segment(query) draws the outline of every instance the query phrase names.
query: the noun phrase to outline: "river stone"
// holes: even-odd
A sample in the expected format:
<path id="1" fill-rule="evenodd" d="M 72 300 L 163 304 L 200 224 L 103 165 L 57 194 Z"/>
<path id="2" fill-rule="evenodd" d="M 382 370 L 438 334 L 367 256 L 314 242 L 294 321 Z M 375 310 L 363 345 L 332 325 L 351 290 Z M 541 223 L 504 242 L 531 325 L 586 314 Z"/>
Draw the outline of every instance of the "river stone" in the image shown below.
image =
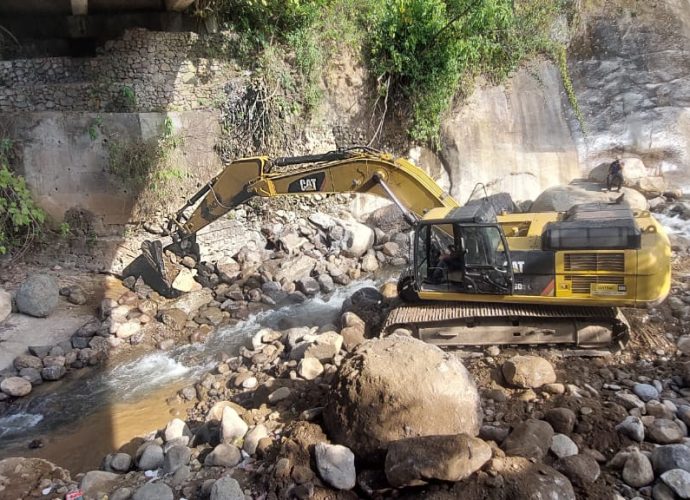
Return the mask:
<path id="1" fill-rule="evenodd" d="M 11 314 L 12 310 L 12 295 L 8 292 L 0 288 L 0 324 Z"/>
<path id="2" fill-rule="evenodd" d="M 545 384 L 556 383 L 556 374 L 551 364 L 543 358 L 536 356 L 520 356 L 515 356 L 504 363 L 502 367 L 502 372 L 508 383 L 514 386 L 525 388 L 538 388 Z"/>
<path id="3" fill-rule="evenodd" d="M 634 488 L 639 488 L 648 485 L 654 481 L 654 474 L 651 463 L 647 457 L 647 456 L 637 451 L 635 451 L 628 456 L 622 471 L 622 477 L 626 484 Z"/>
<path id="4" fill-rule="evenodd" d="M 690 448 L 683 444 L 669 444 L 671 445 L 658 446 L 652 450 L 651 459 L 654 469 L 657 475 L 673 469 L 682 469 L 690 472 Z"/>
<path id="5" fill-rule="evenodd" d="M 242 415 L 245 411 L 241 406 L 233 402 L 229 401 L 218 401 L 210 408 L 206 416 L 205 420 L 206 422 L 213 421 L 220 422 L 223 416 L 223 412 L 226 407 L 229 407 L 234 409 L 238 415 Z"/>
<path id="6" fill-rule="evenodd" d="M 250 455 L 253 455 L 256 451 L 259 441 L 269 435 L 266 427 L 262 424 L 258 424 L 248 432 L 245 436 L 243 446 L 243 450 Z"/>
<path id="7" fill-rule="evenodd" d="M 582 454 L 563 457 L 554 464 L 555 469 L 561 472 L 576 485 L 585 488 L 590 484 L 594 483 L 598 478 L 600 474 L 600 467 L 596 460 L 590 456 Z"/>
<path id="8" fill-rule="evenodd" d="M 128 321 L 117 325 L 115 332 L 116 337 L 122 339 L 128 339 L 141 331 L 141 325 L 138 321 L 134 320 L 132 321 Z"/>
<path id="9" fill-rule="evenodd" d="M 547 411 L 543 419 L 550 424 L 555 432 L 566 434 L 570 434 L 573 430 L 577 422 L 577 418 L 574 412 L 567 408 L 554 408 Z"/>
<path id="10" fill-rule="evenodd" d="M 271 403 L 276 403 L 285 399 L 289 398 L 291 394 L 291 390 L 287 387 L 281 387 L 268 395 L 268 401 Z"/>
<path id="11" fill-rule="evenodd" d="M 519 456 L 541 460 L 547 453 L 551 446 L 554 433 L 552 427 L 546 422 L 534 419 L 529 419 L 518 424 L 510 435 L 505 440 L 502 444 L 502 448 L 508 456 Z"/>
<path id="12" fill-rule="evenodd" d="M 32 368 L 40 370 L 44 367 L 43 362 L 39 357 L 28 355 L 20 355 L 14 359 L 13 363 L 14 367 L 17 371 L 21 370 L 25 368 Z"/>
<path id="13" fill-rule="evenodd" d="M 166 474 L 171 474 L 176 472 L 181 467 L 189 463 L 191 456 L 191 451 L 187 446 L 181 445 L 176 445 L 167 450 L 164 460 L 163 469 Z"/>
<path id="14" fill-rule="evenodd" d="M 43 363 L 44 367 L 62 366 L 64 367 L 66 363 L 65 362 L 65 357 L 63 356 L 50 356 L 50 355 L 43 358 Z"/>
<path id="15" fill-rule="evenodd" d="M 18 311 L 35 317 L 47 317 L 56 307 L 58 303 L 59 291 L 57 283 L 53 277 L 45 274 L 36 274 L 29 277 L 22 283 L 17 292 L 15 299 Z"/>
<path id="16" fill-rule="evenodd" d="M 114 471 L 118 472 L 125 473 L 129 471 L 132 465 L 132 458 L 129 454 L 125 453 L 116 453 L 111 456 L 110 462 L 110 466 Z"/>
<path id="17" fill-rule="evenodd" d="M 57 381 L 65 375 L 66 371 L 65 366 L 55 365 L 53 366 L 49 366 L 42 369 L 41 374 L 43 379 L 49 381 Z"/>
<path id="18" fill-rule="evenodd" d="M 43 381 L 40 371 L 33 368 L 24 368 L 19 371 L 19 376 L 27 380 L 33 385 L 40 385 Z"/>
<path id="19" fill-rule="evenodd" d="M 379 266 L 378 260 L 374 252 L 369 252 L 362 258 L 361 267 L 362 271 L 365 272 L 370 273 L 378 270 Z"/>
<path id="20" fill-rule="evenodd" d="M 317 443 L 315 447 L 315 454 L 316 462 L 319 473 L 326 483 L 337 489 L 344 490 L 348 490 L 354 488 L 356 481 L 356 472 L 354 462 L 355 457 L 351 450 L 344 446 L 340 445 L 334 445 L 323 443 Z"/>
<path id="21" fill-rule="evenodd" d="M 614 428 L 620 433 L 638 442 L 643 442 L 644 440 L 645 433 L 643 424 L 639 417 L 633 416 L 628 416 L 619 424 Z"/>
<path id="22" fill-rule="evenodd" d="M 173 440 L 181 439 L 181 441 L 187 441 L 183 444 L 187 444 L 192 435 L 190 430 L 185 421 L 178 418 L 175 418 L 168 423 L 165 429 L 164 433 L 164 437 L 166 442 Z"/>
<path id="23" fill-rule="evenodd" d="M 162 467 L 164 460 L 164 455 L 163 448 L 159 445 L 153 442 L 145 447 L 138 460 L 138 468 L 141 470 L 153 470 Z"/>
<path id="24" fill-rule="evenodd" d="M 126 487 L 122 487 L 114 491 L 108 498 L 108 500 L 130 500 L 132 496 L 132 490 Z"/>
<path id="25" fill-rule="evenodd" d="M 165 310 L 161 312 L 159 316 L 161 322 L 172 329 L 177 331 L 181 331 L 185 326 L 188 319 L 188 314 L 184 311 L 180 309 L 175 308 L 171 308 Z"/>
<path id="26" fill-rule="evenodd" d="M 7 395 L 15 397 L 22 397 L 28 395 L 32 389 L 32 384 L 27 380 L 21 377 L 9 377 L 4 379 L 0 383 L 0 390 Z"/>
<path id="27" fill-rule="evenodd" d="M 86 497 L 95 498 L 99 498 L 110 493 L 121 476 L 115 473 L 103 471 L 89 471 L 83 477 L 80 484 L 80 488 Z"/>
<path id="28" fill-rule="evenodd" d="M 238 482 L 230 476 L 224 476 L 214 482 L 212 488 L 211 486 L 210 500 L 245 500 L 245 496 Z"/>
<path id="29" fill-rule="evenodd" d="M 299 376 L 307 380 L 313 380 L 323 373 L 324 368 L 321 362 L 316 358 L 308 357 L 301 360 L 298 366 L 298 372 Z"/>
<path id="30" fill-rule="evenodd" d="M 242 459 L 240 450 L 235 446 L 223 443 L 221 443 L 214 448 L 212 452 L 208 454 L 204 460 L 204 466 L 214 466 L 233 467 L 237 465 Z"/>
<path id="31" fill-rule="evenodd" d="M 687 434 L 673 420 L 656 418 L 650 425 L 646 426 L 646 435 L 648 440 L 660 444 L 667 444 L 680 442 Z"/>
<path id="32" fill-rule="evenodd" d="M 233 408 L 226 406 L 223 410 L 221 421 L 221 429 L 220 438 L 222 442 L 231 443 L 244 437 L 248 430 L 248 425 L 238 414 Z"/>
<path id="33" fill-rule="evenodd" d="M 659 399 L 659 394 L 657 390 L 653 385 L 645 384 L 635 384 L 633 387 L 633 391 L 642 401 L 647 402 L 653 400 Z"/>
<path id="34" fill-rule="evenodd" d="M 167 484 L 160 482 L 155 483 L 148 483 L 138 488 L 132 497 L 132 500 L 174 500 L 174 495 L 172 489 Z"/>
<path id="35" fill-rule="evenodd" d="M 552 443 L 550 448 L 551 452 L 559 458 L 563 458 L 575 455 L 577 455 L 579 451 L 577 445 L 567 436 L 563 434 L 555 434 L 552 439 Z M 572 478 L 566 474 L 571 480 Z"/>
<path id="36" fill-rule="evenodd" d="M 296 282 L 297 289 L 303 293 L 308 296 L 312 296 L 317 294 L 320 290 L 320 286 L 317 280 L 311 277 L 307 276 L 302 278 Z"/>
<path id="37" fill-rule="evenodd" d="M 477 435 L 482 419 L 481 404 L 474 381 L 460 360 L 436 347 L 413 338 L 394 336 L 382 339 L 372 339 L 362 344 L 341 366 L 331 387 L 323 418 L 330 437 L 336 442 L 348 446 L 360 457 L 374 460 L 382 458 L 389 443 L 404 438 L 418 436 L 461 434 Z"/>
<path id="38" fill-rule="evenodd" d="M 676 495 L 683 499 L 687 499 L 690 498 L 690 472 L 680 469 L 673 469 L 666 472 L 661 475 L 661 480 L 674 491 Z"/>
<path id="39" fill-rule="evenodd" d="M 455 482 L 463 480 L 482 467 L 492 456 L 491 447 L 482 440 L 463 434 L 451 436 L 427 436 L 405 439 L 394 442 L 389 445 L 385 461 L 385 471 L 388 482 L 395 487 L 420 484 L 418 482 L 433 479 Z"/>
<path id="40" fill-rule="evenodd" d="M 512 457 L 510 458 L 496 458 L 492 460 L 492 464 L 504 482 L 503 495 L 497 495 L 498 498 L 507 499 L 554 500 L 577 500 L 571 484 L 567 477 L 549 466 L 538 462 L 534 463 L 524 457 Z M 486 498 L 491 498 L 490 493 Z"/>

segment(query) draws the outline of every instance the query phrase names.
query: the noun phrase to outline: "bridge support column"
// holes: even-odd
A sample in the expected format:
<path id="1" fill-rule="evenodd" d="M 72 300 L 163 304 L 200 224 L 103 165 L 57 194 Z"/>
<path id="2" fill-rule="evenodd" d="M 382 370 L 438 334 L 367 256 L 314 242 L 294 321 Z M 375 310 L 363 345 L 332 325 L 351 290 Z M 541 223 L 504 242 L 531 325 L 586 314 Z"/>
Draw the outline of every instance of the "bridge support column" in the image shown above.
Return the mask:
<path id="1" fill-rule="evenodd" d="M 79 15 L 88 15 L 88 0 L 70 0 L 71 2 L 72 15 L 76 16 Z"/>

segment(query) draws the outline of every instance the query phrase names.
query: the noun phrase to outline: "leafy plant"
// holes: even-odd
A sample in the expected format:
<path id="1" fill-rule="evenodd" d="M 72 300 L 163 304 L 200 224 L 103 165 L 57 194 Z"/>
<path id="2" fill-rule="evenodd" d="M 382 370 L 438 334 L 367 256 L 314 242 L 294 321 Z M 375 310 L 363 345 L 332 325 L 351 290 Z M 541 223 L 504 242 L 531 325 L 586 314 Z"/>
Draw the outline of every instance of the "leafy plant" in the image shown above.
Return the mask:
<path id="1" fill-rule="evenodd" d="M 9 169 L 8 157 L 11 153 L 12 143 L 9 139 L 1 139 L 0 144 L 0 254 L 12 252 L 19 256 L 29 249 L 31 244 L 42 232 L 42 225 L 45 220 L 45 214 L 35 203 L 23 177 L 17 175 Z"/>
<path id="2" fill-rule="evenodd" d="M 67 222 L 62 222 L 59 226 L 58 231 L 60 238 L 65 239 L 67 239 L 71 234 L 72 233 L 70 224 Z"/>

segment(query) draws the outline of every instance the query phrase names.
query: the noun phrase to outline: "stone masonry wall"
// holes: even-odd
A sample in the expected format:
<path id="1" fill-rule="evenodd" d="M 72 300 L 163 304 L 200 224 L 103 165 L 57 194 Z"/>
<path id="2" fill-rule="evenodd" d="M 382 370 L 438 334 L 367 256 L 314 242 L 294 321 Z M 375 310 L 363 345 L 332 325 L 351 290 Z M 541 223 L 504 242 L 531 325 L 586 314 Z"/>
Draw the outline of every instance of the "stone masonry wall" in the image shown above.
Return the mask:
<path id="1" fill-rule="evenodd" d="M 216 51 L 229 41 L 220 34 L 216 40 L 206 34 L 202 40 L 196 33 L 151 32 L 143 29 L 129 30 L 121 39 L 107 42 L 96 57 L 84 58 L 59 57 L 0 61 L 0 112 L 36 111 L 128 112 L 177 111 L 209 108 L 221 91 L 225 81 L 236 72 L 232 64 L 206 58 L 211 47 Z"/>

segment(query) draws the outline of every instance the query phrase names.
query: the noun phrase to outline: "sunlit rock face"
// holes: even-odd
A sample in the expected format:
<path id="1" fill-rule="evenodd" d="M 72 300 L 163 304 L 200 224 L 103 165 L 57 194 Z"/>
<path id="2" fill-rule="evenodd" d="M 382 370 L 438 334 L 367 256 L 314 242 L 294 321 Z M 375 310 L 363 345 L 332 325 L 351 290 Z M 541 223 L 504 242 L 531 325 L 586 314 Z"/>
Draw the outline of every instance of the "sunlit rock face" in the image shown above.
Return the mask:
<path id="1" fill-rule="evenodd" d="M 639 157 L 651 171 L 661 171 L 675 184 L 688 189 L 690 182 L 687 166 L 690 150 L 690 13 L 683 0 L 667 0 L 655 2 L 637 2 L 632 6 L 621 3 L 620 8 L 594 10 L 585 16 L 581 30 L 575 35 L 571 44 L 569 66 L 574 86 L 584 118 L 587 133 L 583 135 L 572 113 L 568 111 L 568 117 L 583 167 L 589 170 L 619 154 L 625 157 Z"/>
<path id="2" fill-rule="evenodd" d="M 507 191 L 517 200 L 533 199 L 546 188 L 567 182 L 581 175 L 576 145 L 566 118 L 567 101 L 562 95 L 562 85 L 558 69 L 552 63 L 540 62 L 518 71 L 506 84 L 498 86 L 479 86 L 464 104 L 453 111 L 442 123 L 440 159 L 450 175 L 451 195 L 464 204 L 478 183 L 483 183 L 488 193 Z"/>

